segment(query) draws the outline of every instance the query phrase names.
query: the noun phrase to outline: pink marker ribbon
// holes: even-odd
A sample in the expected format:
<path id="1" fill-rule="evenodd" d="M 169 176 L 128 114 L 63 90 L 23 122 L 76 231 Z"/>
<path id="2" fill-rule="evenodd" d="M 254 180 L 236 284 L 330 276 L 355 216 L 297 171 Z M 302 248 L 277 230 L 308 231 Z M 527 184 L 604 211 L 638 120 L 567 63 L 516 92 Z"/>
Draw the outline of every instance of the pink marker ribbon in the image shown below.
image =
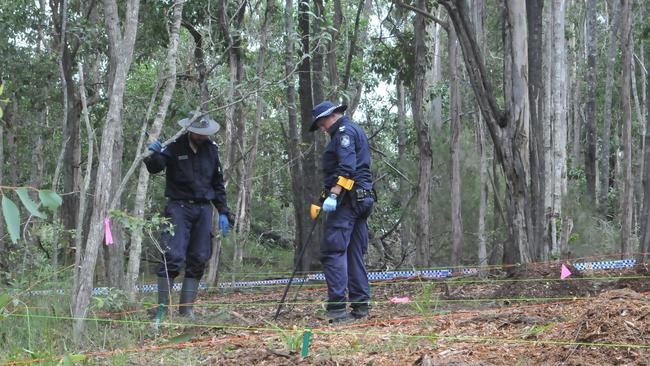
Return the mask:
<path id="1" fill-rule="evenodd" d="M 110 229 L 110 220 L 109 218 L 105 218 L 104 220 L 105 230 L 105 243 L 106 245 L 110 245 L 113 244 L 113 240 L 112 235 Z"/>
<path id="2" fill-rule="evenodd" d="M 401 304 L 410 303 L 411 301 L 409 297 L 394 297 L 390 299 L 390 303 L 395 304 Z"/>

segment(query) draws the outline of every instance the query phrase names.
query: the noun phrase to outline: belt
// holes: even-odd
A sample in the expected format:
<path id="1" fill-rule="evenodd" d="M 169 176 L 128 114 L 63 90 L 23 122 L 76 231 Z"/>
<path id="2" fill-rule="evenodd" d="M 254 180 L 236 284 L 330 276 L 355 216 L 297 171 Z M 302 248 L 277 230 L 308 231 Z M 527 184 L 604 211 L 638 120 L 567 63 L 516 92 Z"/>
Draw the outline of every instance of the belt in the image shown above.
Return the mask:
<path id="1" fill-rule="evenodd" d="M 171 201 L 182 202 L 192 204 L 206 204 L 210 202 L 211 201 L 205 200 L 187 199 L 171 199 Z"/>

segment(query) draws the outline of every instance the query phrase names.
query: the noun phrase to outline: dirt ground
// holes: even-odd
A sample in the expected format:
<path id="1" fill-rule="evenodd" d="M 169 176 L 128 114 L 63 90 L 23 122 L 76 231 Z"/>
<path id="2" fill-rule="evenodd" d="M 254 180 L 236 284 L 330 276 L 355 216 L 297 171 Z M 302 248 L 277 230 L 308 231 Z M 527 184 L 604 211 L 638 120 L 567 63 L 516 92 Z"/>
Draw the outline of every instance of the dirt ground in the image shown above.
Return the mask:
<path id="1" fill-rule="evenodd" d="M 285 307 L 277 322 L 272 320 L 283 288 L 242 290 L 231 294 L 202 293 L 197 309 L 198 316 L 193 325 L 173 325 L 179 318 L 172 315 L 151 344 L 165 345 L 176 342 L 174 349 L 192 348 L 197 356 L 193 364 L 206 365 L 531 365 L 649 365 L 650 358 L 650 276 L 646 268 L 575 273 L 567 280 L 559 280 L 559 264 L 517 268 L 508 277 L 503 273 L 492 273 L 485 277 L 471 276 L 440 280 L 402 279 L 372 284 L 373 303 L 370 318 L 332 326 L 319 316 L 326 294 L 325 285 L 294 287 L 287 298 L 293 303 Z M 308 357 L 301 358 L 300 347 L 306 329 L 312 333 Z M 408 297 L 410 302 L 397 304 L 390 301 L 397 297 Z M 144 364 L 150 364 L 145 353 L 137 357 Z"/>

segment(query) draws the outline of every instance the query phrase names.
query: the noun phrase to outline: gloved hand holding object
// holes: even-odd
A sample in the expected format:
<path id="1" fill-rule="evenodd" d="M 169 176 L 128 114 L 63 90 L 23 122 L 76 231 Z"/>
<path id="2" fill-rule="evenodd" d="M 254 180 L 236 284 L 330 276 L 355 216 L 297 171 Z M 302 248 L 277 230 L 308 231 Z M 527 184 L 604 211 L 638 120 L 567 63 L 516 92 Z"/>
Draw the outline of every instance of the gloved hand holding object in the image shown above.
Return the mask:
<path id="1" fill-rule="evenodd" d="M 336 210 L 337 204 L 337 195 L 333 193 L 331 193 L 325 200 L 323 203 L 322 209 L 326 212 L 332 212 Z"/>
<path id="2" fill-rule="evenodd" d="M 159 140 L 155 140 L 155 141 L 148 145 L 148 149 L 154 152 L 156 152 L 160 153 L 162 149 L 162 145 L 160 141 Z"/>
<path id="3" fill-rule="evenodd" d="M 225 214 L 220 214 L 219 219 L 219 226 L 221 230 L 224 237 L 227 236 L 229 229 L 229 223 L 228 216 Z"/>

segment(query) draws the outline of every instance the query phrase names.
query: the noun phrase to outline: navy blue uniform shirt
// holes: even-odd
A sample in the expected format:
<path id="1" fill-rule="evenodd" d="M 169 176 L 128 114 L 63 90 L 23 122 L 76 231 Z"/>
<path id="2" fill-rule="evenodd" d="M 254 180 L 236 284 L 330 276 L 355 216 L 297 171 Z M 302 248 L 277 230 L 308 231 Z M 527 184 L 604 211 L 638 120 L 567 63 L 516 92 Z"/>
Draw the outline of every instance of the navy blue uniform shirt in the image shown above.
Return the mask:
<path id="1" fill-rule="evenodd" d="M 331 137 L 322 158 L 322 163 L 324 176 L 323 185 L 327 191 L 336 184 L 339 176 L 351 179 L 355 182 L 355 187 L 370 190 L 373 188 L 370 168 L 371 164 L 370 152 L 367 137 L 362 129 L 347 116 L 342 116 L 332 125 L 328 131 Z"/>
<path id="2" fill-rule="evenodd" d="M 211 201 L 221 214 L 228 214 L 229 210 L 226 200 L 222 169 L 218 155 L 218 148 L 214 141 L 209 140 L 198 146 L 196 154 L 191 148 L 189 142 L 189 135 L 186 133 L 167 146 L 159 153 L 155 152 L 143 160 L 150 174 L 154 174 L 166 169 L 166 179 L 165 196 L 172 200 L 184 200 Z"/>

